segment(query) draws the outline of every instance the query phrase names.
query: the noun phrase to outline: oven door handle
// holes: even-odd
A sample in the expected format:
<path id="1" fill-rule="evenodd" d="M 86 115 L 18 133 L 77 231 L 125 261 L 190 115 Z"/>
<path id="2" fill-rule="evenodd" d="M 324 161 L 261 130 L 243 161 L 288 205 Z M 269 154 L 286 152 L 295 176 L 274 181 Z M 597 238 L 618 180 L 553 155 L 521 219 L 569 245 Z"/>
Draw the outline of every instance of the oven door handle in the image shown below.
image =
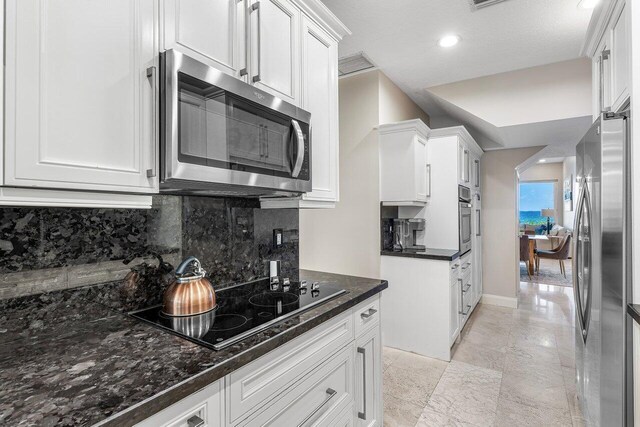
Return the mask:
<path id="1" fill-rule="evenodd" d="M 302 168 L 304 160 L 304 136 L 300 126 L 297 120 L 292 119 L 291 122 L 294 130 L 293 135 L 296 141 L 297 145 L 297 153 L 295 162 L 293 167 L 292 176 L 293 178 L 297 178 Z"/>

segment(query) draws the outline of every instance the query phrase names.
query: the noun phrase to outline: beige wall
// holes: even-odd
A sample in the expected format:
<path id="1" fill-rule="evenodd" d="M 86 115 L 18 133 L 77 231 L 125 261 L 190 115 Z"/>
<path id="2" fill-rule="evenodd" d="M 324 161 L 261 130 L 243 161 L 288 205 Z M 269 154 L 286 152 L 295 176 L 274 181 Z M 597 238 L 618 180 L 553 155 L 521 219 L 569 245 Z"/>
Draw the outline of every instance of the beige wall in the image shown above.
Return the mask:
<path id="1" fill-rule="evenodd" d="M 383 73 L 379 73 L 379 107 L 380 105 L 379 116 L 380 124 L 391 123 L 411 119 L 419 118 L 428 125 L 430 124 L 430 118 L 427 113 L 422 110 Z"/>
<path id="2" fill-rule="evenodd" d="M 519 249 L 517 240 L 518 224 L 516 209 L 517 185 L 515 168 L 542 148 L 540 147 L 500 150 L 487 152 L 483 155 L 481 172 L 482 193 L 483 269 L 483 293 L 502 297 L 513 298 L 517 297 L 518 266 L 517 262 Z"/>
<path id="3" fill-rule="evenodd" d="M 554 208 L 558 216 L 552 219 L 552 223 L 562 225 L 564 220 L 563 217 L 563 163 L 560 162 L 556 163 L 537 164 L 527 169 L 520 174 L 520 182 L 551 181 L 555 181 L 555 195 L 554 200 L 555 206 L 549 206 L 550 208 Z"/>
<path id="4" fill-rule="evenodd" d="M 340 200 L 334 209 L 300 210 L 300 268 L 369 277 L 380 277 L 380 220 L 378 135 L 374 128 L 380 124 L 382 118 L 386 122 L 421 118 L 428 122 L 428 116 L 388 79 L 378 70 L 340 79 L 339 85 L 340 131 L 340 166 L 339 170 Z"/>
<path id="5" fill-rule="evenodd" d="M 428 88 L 429 91 L 480 118 L 498 127 L 578 117 L 591 115 L 592 100 L 591 61 L 586 58 L 572 60 L 482 77 L 454 83 Z"/>

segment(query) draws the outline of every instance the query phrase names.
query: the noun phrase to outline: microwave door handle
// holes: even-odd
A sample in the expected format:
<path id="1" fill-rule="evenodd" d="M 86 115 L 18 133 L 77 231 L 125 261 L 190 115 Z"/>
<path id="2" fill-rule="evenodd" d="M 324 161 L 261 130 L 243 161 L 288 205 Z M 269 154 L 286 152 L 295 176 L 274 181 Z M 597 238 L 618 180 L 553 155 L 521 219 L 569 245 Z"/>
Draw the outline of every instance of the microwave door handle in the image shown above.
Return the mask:
<path id="1" fill-rule="evenodd" d="M 295 162 L 292 173 L 292 178 L 297 178 L 301 171 L 304 159 L 304 136 L 298 121 L 292 119 L 291 123 L 294 129 L 294 137 L 296 141 L 297 145 L 297 154 Z"/>

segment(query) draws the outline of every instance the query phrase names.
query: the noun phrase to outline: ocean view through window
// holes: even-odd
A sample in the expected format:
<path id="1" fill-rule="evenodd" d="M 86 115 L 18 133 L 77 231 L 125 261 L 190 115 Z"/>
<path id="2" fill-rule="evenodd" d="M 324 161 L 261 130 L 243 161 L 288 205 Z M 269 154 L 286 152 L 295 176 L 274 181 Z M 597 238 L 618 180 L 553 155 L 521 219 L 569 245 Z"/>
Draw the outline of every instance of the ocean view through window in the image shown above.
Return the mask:
<path id="1" fill-rule="evenodd" d="M 523 182 L 519 184 L 519 221 L 521 225 L 526 225 L 535 227 L 536 233 L 540 234 L 546 230 L 547 221 L 547 217 L 541 214 L 542 209 L 550 208 L 554 209 L 555 182 Z M 551 225 L 555 223 L 556 218 L 551 218 Z"/>

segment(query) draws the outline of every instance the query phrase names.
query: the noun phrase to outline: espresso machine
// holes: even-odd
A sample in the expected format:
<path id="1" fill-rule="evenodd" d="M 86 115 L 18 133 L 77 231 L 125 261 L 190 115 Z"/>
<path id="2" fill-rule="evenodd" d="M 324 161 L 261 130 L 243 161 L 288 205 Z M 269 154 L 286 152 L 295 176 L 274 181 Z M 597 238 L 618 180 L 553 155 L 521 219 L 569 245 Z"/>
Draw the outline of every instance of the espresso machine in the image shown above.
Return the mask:
<path id="1" fill-rule="evenodd" d="M 425 219 L 419 218 L 412 219 L 393 219 L 393 230 L 394 238 L 393 251 L 412 251 L 419 252 L 425 250 L 425 246 L 417 244 L 419 232 L 424 232 L 425 228 Z"/>

